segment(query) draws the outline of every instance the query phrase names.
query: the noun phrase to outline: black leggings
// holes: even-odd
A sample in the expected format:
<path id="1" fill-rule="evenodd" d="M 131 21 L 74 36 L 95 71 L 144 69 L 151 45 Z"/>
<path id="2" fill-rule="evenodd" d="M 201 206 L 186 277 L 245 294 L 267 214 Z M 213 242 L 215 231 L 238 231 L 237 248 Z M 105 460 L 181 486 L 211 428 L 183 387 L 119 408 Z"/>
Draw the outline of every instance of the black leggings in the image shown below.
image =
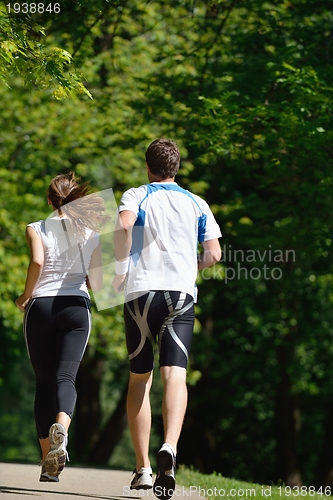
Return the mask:
<path id="1" fill-rule="evenodd" d="M 35 373 L 36 381 L 36 388 L 34 409 L 37 431 L 39 439 L 48 437 L 49 429 L 54 422 L 56 415 L 60 412 L 66 412 L 71 418 L 74 410 L 77 395 L 75 385 L 76 375 L 89 338 L 91 321 L 90 310 L 90 302 L 87 298 L 78 296 L 57 296 L 53 297 L 43 297 L 32 299 L 25 312 L 24 321 L 24 333 L 29 356 Z"/>

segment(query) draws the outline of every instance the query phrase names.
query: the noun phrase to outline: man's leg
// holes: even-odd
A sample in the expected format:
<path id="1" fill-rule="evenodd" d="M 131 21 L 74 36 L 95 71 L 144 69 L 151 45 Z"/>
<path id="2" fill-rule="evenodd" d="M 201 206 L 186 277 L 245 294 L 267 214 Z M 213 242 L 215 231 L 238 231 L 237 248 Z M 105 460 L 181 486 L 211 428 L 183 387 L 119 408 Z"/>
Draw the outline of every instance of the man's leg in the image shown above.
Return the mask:
<path id="1" fill-rule="evenodd" d="M 149 395 L 152 382 L 152 371 L 142 374 L 130 372 L 129 385 L 127 400 L 127 411 L 129 426 L 136 458 L 136 470 L 139 471 L 142 467 L 146 468 L 150 467 L 149 454 L 149 442 L 151 426 L 151 411 Z"/>
<path id="2" fill-rule="evenodd" d="M 173 496 L 175 488 L 175 474 L 177 445 L 182 427 L 187 405 L 186 368 L 175 366 L 161 366 L 160 370 L 164 386 L 162 406 L 162 410 L 164 429 L 164 443 L 158 452 L 156 458 L 158 471 L 154 485 L 154 492 L 155 496 L 162 500 L 168 500 Z"/>
<path id="3" fill-rule="evenodd" d="M 160 371 L 164 387 L 163 395 L 162 410 L 164 429 L 164 443 L 158 452 L 156 459 L 158 471 L 154 485 L 154 495 L 163 500 L 168 500 L 174 494 L 175 486 L 175 475 L 177 446 L 181 431 L 187 406 L 186 370 L 193 332 L 194 318 L 193 298 L 184 292 L 166 291 L 163 293 L 166 312 L 162 326 L 159 333 L 160 361 Z"/>
<path id="4" fill-rule="evenodd" d="M 164 387 L 162 406 L 162 411 L 164 430 L 164 442 L 169 444 L 173 448 L 175 455 L 177 452 L 177 445 L 181 431 L 187 406 L 186 369 L 178 366 L 161 366 L 160 371 Z"/>

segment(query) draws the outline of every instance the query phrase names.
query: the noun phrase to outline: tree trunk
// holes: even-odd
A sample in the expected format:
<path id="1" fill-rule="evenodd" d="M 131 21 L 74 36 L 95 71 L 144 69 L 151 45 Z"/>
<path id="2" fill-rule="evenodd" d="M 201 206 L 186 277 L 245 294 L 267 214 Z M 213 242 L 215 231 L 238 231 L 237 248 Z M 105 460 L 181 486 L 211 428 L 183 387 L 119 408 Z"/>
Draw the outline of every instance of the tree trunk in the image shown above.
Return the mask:
<path id="1" fill-rule="evenodd" d="M 317 478 L 315 481 L 316 485 L 319 489 L 320 485 L 322 488 L 329 487 L 333 490 L 333 428 L 332 424 L 333 418 L 333 403 L 332 403 L 327 413 L 327 418 L 323 449 L 318 462 Z"/>
<path id="2" fill-rule="evenodd" d="M 281 480 L 288 486 L 302 486 L 302 481 L 296 447 L 298 434 L 300 430 L 301 422 L 300 411 L 297 402 L 297 398 L 290 393 L 291 385 L 290 378 L 288 372 L 290 349 L 292 348 L 285 346 L 278 346 L 277 351 L 277 356 L 280 368 L 280 382 L 277 390 L 275 422 L 276 426 L 276 444 L 277 462 L 277 480 Z"/>
<path id="3" fill-rule="evenodd" d="M 93 448 L 99 437 L 101 417 L 101 410 L 99 398 L 101 382 L 105 360 L 103 358 L 89 357 L 89 346 L 81 363 L 77 378 L 76 384 L 78 396 L 75 413 L 75 455 L 77 462 L 86 463 L 89 455 L 89 451 Z"/>
<path id="4" fill-rule="evenodd" d="M 126 405 L 127 391 L 127 383 L 122 392 L 121 397 L 115 410 L 106 425 L 98 440 L 89 456 L 89 462 L 98 465 L 105 465 L 109 460 L 115 448 L 119 442 L 127 425 Z"/>

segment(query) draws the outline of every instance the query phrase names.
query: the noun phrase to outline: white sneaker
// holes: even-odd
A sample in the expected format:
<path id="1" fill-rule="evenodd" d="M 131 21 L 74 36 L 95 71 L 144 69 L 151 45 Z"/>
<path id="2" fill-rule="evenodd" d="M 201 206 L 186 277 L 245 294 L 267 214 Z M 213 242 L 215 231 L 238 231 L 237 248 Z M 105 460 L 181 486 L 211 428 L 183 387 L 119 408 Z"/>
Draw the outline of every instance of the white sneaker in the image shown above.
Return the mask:
<path id="1" fill-rule="evenodd" d="M 47 473 L 45 467 L 44 463 L 41 463 L 42 469 L 39 481 L 42 482 L 59 482 L 59 478 L 56 476 L 51 475 Z"/>
<path id="2" fill-rule="evenodd" d="M 68 455 L 66 448 L 68 439 L 67 432 L 64 426 L 59 423 L 54 423 L 50 428 L 49 434 L 50 444 L 51 448 L 44 461 L 45 471 L 48 475 L 58 477 L 62 471 L 65 465 L 66 459 L 69 460 Z"/>
<path id="3" fill-rule="evenodd" d="M 168 443 L 164 443 L 160 450 L 158 451 L 156 459 L 158 471 L 154 485 L 154 493 L 156 497 L 162 500 L 168 500 L 173 496 L 175 488 L 175 479 L 176 457 L 174 452 L 172 448 Z"/>
<path id="4" fill-rule="evenodd" d="M 151 489 L 153 485 L 152 482 L 152 470 L 149 466 L 149 468 L 145 468 L 141 467 L 139 471 L 135 470 L 133 472 L 135 475 L 131 483 L 130 488 L 131 489 L 137 489 L 135 490 L 144 489 Z"/>

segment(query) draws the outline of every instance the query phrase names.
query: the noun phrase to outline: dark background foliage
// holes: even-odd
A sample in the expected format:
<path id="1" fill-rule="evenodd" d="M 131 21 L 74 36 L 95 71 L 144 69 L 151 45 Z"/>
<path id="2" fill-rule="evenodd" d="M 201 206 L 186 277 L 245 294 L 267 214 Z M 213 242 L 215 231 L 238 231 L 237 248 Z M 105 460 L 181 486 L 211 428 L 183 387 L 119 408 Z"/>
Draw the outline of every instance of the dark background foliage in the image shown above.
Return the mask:
<path id="1" fill-rule="evenodd" d="M 182 164 L 177 182 L 207 199 L 222 229 L 222 262 L 198 276 L 199 296 L 196 325 L 189 371 L 189 406 L 179 446 L 178 461 L 201 470 L 268 484 L 282 480 L 290 485 L 305 484 L 331 485 L 332 447 L 332 235 L 332 1 L 195 1 L 102 1 L 62 2 L 60 15 L 9 16 L 1 5 L 0 36 L 2 45 L 1 76 L 8 84 L 0 87 L 0 174 L 1 184 L 0 219 L 0 263 L 1 285 L 0 318 L 0 460 L 38 461 L 39 455 L 33 423 L 33 379 L 21 332 L 22 316 L 13 303 L 23 286 L 28 257 L 24 239 L 25 223 L 48 216 L 44 193 L 52 176 L 72 169 L 97 190 L 113 187 L 117 201 L 123 189 L 146 182 L 144 155 L 147 145 L 159 135 L 174 138 L 181 148 Z M 93 310 L 93 334 L 78 379 L 78 400 L 70 441 L 70 452 L 74 462 L 132 469 L 134 462 L 125 416 L 127 365 L 120 306 L 103 311 Z M 157 372 L 153 396 L 154 421 L 151 456 L 161 442 L 160 385 Z"/>

